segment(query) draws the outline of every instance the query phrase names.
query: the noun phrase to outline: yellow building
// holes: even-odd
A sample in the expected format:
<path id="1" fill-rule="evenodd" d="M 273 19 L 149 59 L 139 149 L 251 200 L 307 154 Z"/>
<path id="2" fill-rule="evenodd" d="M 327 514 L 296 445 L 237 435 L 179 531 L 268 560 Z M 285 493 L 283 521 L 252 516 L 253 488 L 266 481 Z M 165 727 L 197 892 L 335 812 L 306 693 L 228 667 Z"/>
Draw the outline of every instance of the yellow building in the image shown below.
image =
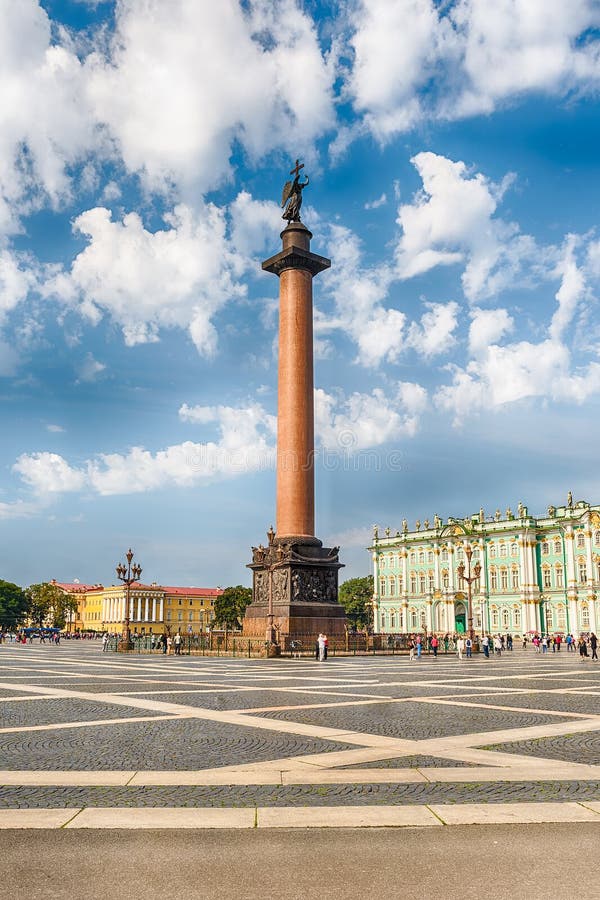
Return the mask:
<path id="1" fill-rule="evenodd" d="M 133 634 L 184 633 L 200 633 L 211 627 L 214 617 L 214 601 L 224 592 L 219 588 L 164 586 L 153 583 L 149 585 L 134 583 L 129 589 L 129 611 L 130 629 Z M 74 583 L 61 583 L 53 581 L 57 586 L 77 599 L 78 609 L 70 630 L 109 632 L 116 633 L 121 631 L 126 614 L 126 604 L 127 588 L 122 585 L 105 587 L 101 585 L 85 585 Z"/>

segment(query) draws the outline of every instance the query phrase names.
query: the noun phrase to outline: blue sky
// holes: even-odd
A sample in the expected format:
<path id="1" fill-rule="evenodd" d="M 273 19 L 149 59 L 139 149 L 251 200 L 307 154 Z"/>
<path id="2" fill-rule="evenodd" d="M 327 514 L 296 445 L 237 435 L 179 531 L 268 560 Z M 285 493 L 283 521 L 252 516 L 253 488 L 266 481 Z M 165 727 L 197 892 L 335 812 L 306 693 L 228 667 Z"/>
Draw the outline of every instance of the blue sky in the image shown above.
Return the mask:
<path id="1" fill-rule="evenodd" d="M 295 158 L 302 158 L 312 181 L 304 196 L 303 219 L 314 234 L 312 250 L 332 258 L 332 268 L 315 281 L 317 473 L 317 535 L 340 546 L 348 577 L 369 572 L 368 543 L 373 523 L 397 529 L 405 516 L 411 522 L 525 504 L 536 514 L 572 494 L 598 503 L 600 203 L 599 159 L 600 5 L 592 0 L 454 0 L 354 0 L 350 2 L 155 0 L 0 0 L 0 530 L 0 577 L 23 584 L 50 578 L 111 583 L 116 563 L 131 544 L 150 581 L 208 586 L 250 582 L 245 563 L 273 520 L 278 283 L 259 264 L 279 249 L 281 187 Z"/>

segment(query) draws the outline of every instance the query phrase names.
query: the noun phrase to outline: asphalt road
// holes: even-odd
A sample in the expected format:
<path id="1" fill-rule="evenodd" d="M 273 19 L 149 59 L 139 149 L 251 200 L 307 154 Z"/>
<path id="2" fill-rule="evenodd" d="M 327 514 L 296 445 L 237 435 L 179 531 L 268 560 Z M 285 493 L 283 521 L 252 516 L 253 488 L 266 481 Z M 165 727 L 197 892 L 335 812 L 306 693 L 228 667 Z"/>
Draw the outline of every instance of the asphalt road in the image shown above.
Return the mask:
<path id="1" fill-rule="evenodd" d="M 597 863 L 598 825 L 526 825 L 452 827 L 445 829 L 304 829 L 242 832 L 224 831 L 15 831 L 0 831 L 0 857 L 3 863 L 0 896 L 17 900 L 68 898 L 92 900 L 137 900 L 207 898 L 214 900 L 249 900 L 278 897 L 288 900 L 365 898 L 414 900 L 492 897 L 496 900 L 523 898 L 528 900 L 600 898 Z"/>

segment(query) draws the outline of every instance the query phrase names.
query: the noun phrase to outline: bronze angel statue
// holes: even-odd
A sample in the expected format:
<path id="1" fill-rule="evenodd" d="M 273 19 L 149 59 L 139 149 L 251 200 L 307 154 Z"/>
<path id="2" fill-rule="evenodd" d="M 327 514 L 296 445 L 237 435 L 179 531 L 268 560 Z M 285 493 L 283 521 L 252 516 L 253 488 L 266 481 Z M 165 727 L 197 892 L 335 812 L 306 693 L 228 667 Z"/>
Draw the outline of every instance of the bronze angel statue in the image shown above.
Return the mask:
<path id="1" fill-rule="evenodd" d="M 282 218 L 290 222 L 300 221 L 300 211 L 302 203 L 302 191 L 309 183 L 309 179 L 307 175 L 304 183 L 299 182 L 299 173 L 305 164 L 299 164 L 299 160 L 296 160 L 296 165 L 289 173 L 295 175 L 294 180 L 286 182 L 283 189 L 281 207 L 285 207 Z"/>

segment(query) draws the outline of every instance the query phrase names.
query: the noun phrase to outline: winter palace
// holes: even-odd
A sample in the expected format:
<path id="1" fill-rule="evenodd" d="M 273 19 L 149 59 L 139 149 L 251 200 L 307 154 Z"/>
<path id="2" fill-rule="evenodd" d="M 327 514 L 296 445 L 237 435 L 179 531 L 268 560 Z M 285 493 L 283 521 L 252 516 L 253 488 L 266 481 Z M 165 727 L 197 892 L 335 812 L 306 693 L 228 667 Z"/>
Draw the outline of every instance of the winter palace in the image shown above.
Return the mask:
<path id="1" fill-rule="evenodd" d="M 515 513 L 510 509 L 488 517 L 482 508 L 478 514 L 462 519 L 449 518 L 445 523 L 436 515 L 432 521 L 416 522 L 415 531 L 409 531 L 406 519 L 394 535 L 388 527 L 383 536 L 375 526 L 371 551 L 374 570 L 374 630 L 385 633 L 412 633 L 420 631 L 450 633 L 467 631 L 470 615 L 475 632 L 523 634 L 528 632 L 567 633 L 597 632 L 600 622 L 600 508 L 582 500 L 574 502 L 570 491 L 565 506 L 548 506 L 547 515 L 535 519 L 520 502 Z"/>

